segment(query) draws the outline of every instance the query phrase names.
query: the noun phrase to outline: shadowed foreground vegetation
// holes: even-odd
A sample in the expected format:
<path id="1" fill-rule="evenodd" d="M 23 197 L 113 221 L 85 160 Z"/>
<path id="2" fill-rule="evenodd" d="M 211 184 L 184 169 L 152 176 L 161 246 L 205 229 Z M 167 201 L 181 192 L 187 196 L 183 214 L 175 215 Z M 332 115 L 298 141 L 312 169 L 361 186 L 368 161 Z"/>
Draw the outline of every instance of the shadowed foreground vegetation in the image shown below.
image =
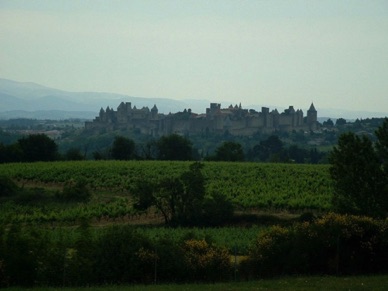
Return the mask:
<path id="1" fill-rule="evenodd" d="M 15 286 L 31 287 L 40 286 L 93 286 L 139 284 L 200 283 L 255 280 L 288 275 L 343 275 L 388 274 L 388 241 L 387 237 L 388 221 L 363 217 L 329 214 L 324 217 L 294 224 L 288 227 L 274 226 L 264 229 L 252 229 L 253 235 L 247 248 L 236 251 L 233 245 L 228 246 L 224 243 L 212 237 L 211 233 L 205 234 L 189 232 L 175 236 L 167 232 L 163 235 L 152 235 L 125 225 L 104 227 L 96 231 L 85 223 L 73 231 L 61 228 L 56 231 L 35 226 L 12 225 L 0 228 L 0 287 Z"/>
<path id="2" fill-rule="evenodd" d="M 172 291 L 180 290 L 191 291 L 225 291 L 280 290 L 290 291 L 299 290 L 350 290 L 354 291 L 361 290 L 368 290 L 381 291 L 386 290 L 388 283 L 388 276 L 381 275 L 379 276 L 369 276 L 335 277 L 330 276 L 294 277 L 285 277 L 246 282 L 221 283 L 213 284 L 182 284 L 144 285 L 122 286 L 89 287 L 79 288 L 44 288 L 28 289 L 28 290 L 51 291 L 57 291 L 61 290 L 70 291 L 86 291 L 90 290 L 103 291 Z M 6 288 L 5 291 L 18 291 L 24 289 L 16 288 Z"/>

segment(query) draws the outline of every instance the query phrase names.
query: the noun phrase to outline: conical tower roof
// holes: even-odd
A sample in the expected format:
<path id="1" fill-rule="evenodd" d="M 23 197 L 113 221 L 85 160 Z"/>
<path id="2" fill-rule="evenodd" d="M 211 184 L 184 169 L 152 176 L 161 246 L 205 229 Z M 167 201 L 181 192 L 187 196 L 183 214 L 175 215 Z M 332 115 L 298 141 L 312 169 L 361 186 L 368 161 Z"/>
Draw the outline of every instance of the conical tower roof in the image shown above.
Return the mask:
<path id="1" fill-rule="evenodd" d="M 316 110 L 314 106 L 313 102 L 312 102 L 310 107 L 308 111 L 312 112 L 316 112 Z"/>

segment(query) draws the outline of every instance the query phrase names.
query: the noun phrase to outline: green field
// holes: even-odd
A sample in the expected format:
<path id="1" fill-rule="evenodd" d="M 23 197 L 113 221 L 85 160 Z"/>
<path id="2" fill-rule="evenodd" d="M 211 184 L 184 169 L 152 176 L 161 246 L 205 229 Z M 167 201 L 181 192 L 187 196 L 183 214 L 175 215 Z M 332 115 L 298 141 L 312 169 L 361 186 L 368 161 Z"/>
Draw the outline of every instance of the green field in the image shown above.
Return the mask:
<path id="1" fill-rule="evenodd" d="M 264 208 L 273 209 L 301 210 L 305 209 L 326 211 L 330 209 L 330 202 L 332 194 L 332 189 L 328 165 L 263 164 L 259 163 L 238 163 L 216 162 L 206 162 L 203 171 L 206 178 L 208 193 L 219 192 L 231 199 L 236 206 L 242 209 L 260 209 Z M 66 181 L 83 178 L 97 196 L 107 193 L 111 196 L 130 196 L 130 188 L 136 180 L 156 180 L 166 177 L 177 176 L 188 169 L 190 162 L 136 161 L 83 161 L 81 162 L 64 162 L 9 164 L 0 165 L 0 175 L 6 175 L 21 184 L 47 187 L 60 188 Z"/>

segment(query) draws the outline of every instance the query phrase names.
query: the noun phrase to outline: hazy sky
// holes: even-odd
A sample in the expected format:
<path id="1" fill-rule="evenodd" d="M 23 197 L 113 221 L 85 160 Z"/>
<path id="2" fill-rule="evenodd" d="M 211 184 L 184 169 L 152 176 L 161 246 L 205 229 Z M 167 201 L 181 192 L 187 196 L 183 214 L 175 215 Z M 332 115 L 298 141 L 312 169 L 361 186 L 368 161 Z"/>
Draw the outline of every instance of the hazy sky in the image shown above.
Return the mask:
<path id="1" fill-rule="evenodd" d="M 388 112 L 388 1 L 358 0 L 340 1 L 255 0 L 249 1 L 199 0 L 79 1 L 38 1 L 13 1 L 0 0 L 0 77 L 20 81 L 34 82 L 51 87 L 72 91 L 99 91 L 120 93 L 141 97 L 163 97 L 177 99 L 207 99 L 215 102 L 228 101 L 244 105 L 257 104 L 283 106 L 293 105 L 297 108 L 307 109 L 313 100 L 316 108 L 344 108 L 384 112 Z"/>

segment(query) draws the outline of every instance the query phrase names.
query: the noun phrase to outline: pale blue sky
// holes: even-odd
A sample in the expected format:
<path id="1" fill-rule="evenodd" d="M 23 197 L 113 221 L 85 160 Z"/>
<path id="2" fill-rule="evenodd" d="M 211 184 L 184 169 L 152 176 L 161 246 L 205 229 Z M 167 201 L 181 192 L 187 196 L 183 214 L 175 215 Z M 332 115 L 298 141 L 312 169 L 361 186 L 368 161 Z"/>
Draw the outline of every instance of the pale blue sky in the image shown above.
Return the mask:
<path id="1" fill-rule="evenodd" d="M 277 1 L 273 0 L 259 1 L 215 1 L 186 0 L 174 1 L 161 0 L 119 1 L 13 1 L 0 0 L 0 77 L 20 81 L 34 82 L 55 88 L 72 91 L 99 91 L 120 93 L 141 97 L 161 97 L 177 99 L 206 99 L 216 102 L 226 101 L 234 103 L 272 105 L 284 107 L 290 105 L 307 110 L 312 100 L 317 108 L 345 108 L 356 110 L 388 112 L 388 1 L 327 1 Z"/>

